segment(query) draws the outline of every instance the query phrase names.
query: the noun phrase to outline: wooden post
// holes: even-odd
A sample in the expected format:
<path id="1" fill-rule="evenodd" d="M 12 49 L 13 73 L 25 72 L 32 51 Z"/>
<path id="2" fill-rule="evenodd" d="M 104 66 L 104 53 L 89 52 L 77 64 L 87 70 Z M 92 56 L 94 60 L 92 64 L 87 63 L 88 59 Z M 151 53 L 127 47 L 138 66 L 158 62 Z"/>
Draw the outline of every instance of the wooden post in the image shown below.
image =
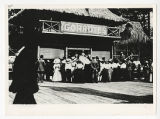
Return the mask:
<path id="1" fill-rule="evenodd" d="M 114 56 L 113 52 L 114 48 L 112 44 L 112 52 L 111 50 L 112 54 L 111 58 L 113 59 L 113 54 Z"/>
<path id="2" fill-rule="evenodd" d="M 66 47 L 65 55 L 67 59 L 68 57 L 68 47 Z"/>
<path id="3" fill-rule="evenodd" d="M 114 58 L 114 54 L 116 58 L 116 45 L 115 47 L 116 43 L 114 40 L 113 45 L 113 54 L 112 58 Z"/>
<path id="4" fill-rule="evenodd" d="M 37 60 L 39 58 L 40 54 L 40 46 L 38 46 L 37 51 Z"/>
<path id="5" fill-rule="evenodd" d="M 90 48 L 90 53 L 92 58 L 92 48 Z"/>
<path id="6" fill-rule="evenodd" d="M 148 34 L 150 39 L 150 34 L 151 36 L 150 31 L 150 12 L 148 12 Z"/>
<path id="7" fill-rule="evenodd" d="M 44 29 L 44 22 L 42 22 L 42 33 Z"/>

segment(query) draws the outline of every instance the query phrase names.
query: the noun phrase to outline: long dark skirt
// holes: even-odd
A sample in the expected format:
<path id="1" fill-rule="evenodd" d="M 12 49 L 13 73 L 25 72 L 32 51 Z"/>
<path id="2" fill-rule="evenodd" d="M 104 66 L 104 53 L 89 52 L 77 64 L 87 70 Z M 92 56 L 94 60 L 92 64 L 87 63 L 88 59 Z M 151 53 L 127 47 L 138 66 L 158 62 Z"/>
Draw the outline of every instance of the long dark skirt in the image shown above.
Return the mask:
<path id="1" fill-rule="evenodd" d="M 47 68 L 46 68 L 45 72 L 46 76 L 46 80 L 48 81 L 52 80 L 50 78 L 50 76 L 53 76 L 53 69 Z"/>
<path id="2" fill-rule="evenodd" d="M 132 79 L 134 80 L 140 78 L 138 77 L 138 73 L 137 69 L 134 69 L 132 72 Z"/>
<path id="3" fill-rule="evenodd" d="M 65 73 L 66 78 L 66 82 L 69 82 L 70 84 L 71 80 L 72 74 L 70 69 L 67 69 Z"/>
<path id="4" fill-rule="evenodd" d="M 112 81 L 119 81 L 120 79 L 120 68 L 114 68 L 113 70 L 112 77 Z"/>
<path id="5" fill-rule="evenodd" d="M 109 82 L 109 78 L 108 71 L 107 69 L 103 69 L 101 73 L 102 77 L 101 81 L 104 82 Z"/>
<path id="6" fill-rule="evenodd" d="M 53 71 L 51 72 L 47 72 L 46 70 L 46 79 L 47 81 L 51 81 L 50 76 L 53 76 Z"/>
<path id="7" fill-rule="evenodd" d="M 62 82 L 66 82 L 66 76 L 65 69 L 63 69 L 61 70 L 62 78 Z"/>
<path id="8" fill-rule="evenodd" d="M 93 69 L 92 76 L 92 82 L 97 83 L 98 83 L 98 71 L 94 70 Z"/>
<path id="9" fill-rule="evenodd" d="M 149 82 L 150 74 L 149 69 L 145 69 L 144 72 L 145 81 L 148 82 Z"/>
<path id="10" fill-rule="evenodd" d="M 128 77 L 127 76 L 128 74 L 126 69 L 120 69 L 120 81 L 125 81 L 129 79 L 127 79 Z"/>
<path id="11" fill-rule="evenodd" d="M 86 64 L 84 70 L 84 82 L 91 83 L 92 81 L 92 69 L 90 64 Z"/>
<path id="12" fill-rule="evenodd" d="M 76 69 L 74 72 L 74 78 L 73 82 L 76 83 L 83 83 L 84 81 L 84 73 L 83 69 Z"/>
<path id="13" fill-rule="evenodd" d="M 127 80 L 130 81 L 132 80 L 132 70 L 131 69 L 127 69 Z"/>
<path id="14" fill-rule="evenodd" d="M 13 104 L 36 104 L 36 101 L 35 101 L 33 93 L 29 93 L 25 92 L 26 93 L 22 92 L 18 92 L 15 97 Z"/>

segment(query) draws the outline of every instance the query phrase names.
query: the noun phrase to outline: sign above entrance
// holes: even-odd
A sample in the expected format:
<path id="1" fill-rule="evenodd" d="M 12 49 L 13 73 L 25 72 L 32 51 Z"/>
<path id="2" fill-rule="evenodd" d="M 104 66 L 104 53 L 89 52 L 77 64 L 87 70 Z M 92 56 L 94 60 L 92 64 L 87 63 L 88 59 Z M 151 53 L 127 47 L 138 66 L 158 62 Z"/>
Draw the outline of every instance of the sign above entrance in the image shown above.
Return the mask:
<path id="1" fill-rule="evenodd" d="M 62 20 L 61 25 L 61 30 L 62 32 L 73 33 L 82 34 L 83 36 L 83 34 L 98 35 L 103 36 L 107 36 L 107 27 L 105 26 L 97 25 L 87 24 L 79 23 L 67 22 L 63 22 Z"/>
<path id="2" fill-rule="evenodd" d="M 120 29 L 117 27 L 110 27 L 102 25 L 98 25 L 82 23 L 69 22 L 63 21 L 54 21 L 44 20 L 40 20 L 41 23 L 42 21 L 42 33 L 46 33 L 61 34 L 69 34 L 78 35 L 95 36 L 105 37 L 114 38 L 120 38 Z"/>

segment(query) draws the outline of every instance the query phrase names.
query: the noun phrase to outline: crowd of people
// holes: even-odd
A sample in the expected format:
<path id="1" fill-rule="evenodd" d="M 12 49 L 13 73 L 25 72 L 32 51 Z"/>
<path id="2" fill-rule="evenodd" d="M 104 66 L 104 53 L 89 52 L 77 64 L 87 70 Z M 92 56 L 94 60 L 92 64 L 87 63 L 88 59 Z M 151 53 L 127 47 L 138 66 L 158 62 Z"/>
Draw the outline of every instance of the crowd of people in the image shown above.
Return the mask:
<path id="1" fill-rule="evenodd" d="M 36 104 L 36 102 L 34 98 L 34 93 L 38 92 L 39 89 L 38 82 L 42 82 L 45 80 L 55 82 L 60 81 L 58 82 L 73 83 L 92 83 L 105 82 L 133 80 L 137 79 L 138 80 L 142 80 L 148 82 L 153 82 L 153 78 L 152 61 L 150 60 L 144 60 L 144 62 L 135 60 L 133 60 L 132 56 L 130 56 L 126 58 L 122 53 L 120 57 L 107 60 L 106 60 L 104 56 L 101 60 L 99 57 L 93 57 L 92 58 L 90 54 L 87 55 L 83 53 L 80 55 L 76 54 L 70 58 L 64 58 L 62 59 L 58 58 L 50 60 L 44 60 L 42 54 L 38 60 L 36 58 L 36 52 L 34 48 L 33 49 L 29 47 L 25 47 L 19 54 L 16 58 L 14 62 L 12 78 L 12 82 L 9 88 L 10 93 L 11 92 L 16 93 L 15 100 L 14 98 L 13 104 Z"/>
<path id="2" fill-rule="evenodd" d="M 126 58 L 123 54 L 122 52 L 120 58 L 116 58 L 107 60 L 103 56 L 101 60 L 98 56 L 94 57 L 91 57 L 91 55 L 86 55 L 83 51 L 81 55 L 76 54 L 73 56 L 69 58 L 64 58 L 62 59 L 58 58 L 50 60 L 45 60 L 43 59 L 43 55 L 41 55 L 36 64 L 37 68 L 38 82 L 43 82 L 44 80 L 56 82 L 59 81 L 59 82 L 78 83 L 96 83 L 101 82 L 122 81 L 129 81 L 137 79 L 140 80 L 148 82 L 152 82 L 153 80 L 152 61 L 150 60 L 146 60 L 143 62 L 138 61 L 134 61 L 132 57 L 130 56 Z"/>

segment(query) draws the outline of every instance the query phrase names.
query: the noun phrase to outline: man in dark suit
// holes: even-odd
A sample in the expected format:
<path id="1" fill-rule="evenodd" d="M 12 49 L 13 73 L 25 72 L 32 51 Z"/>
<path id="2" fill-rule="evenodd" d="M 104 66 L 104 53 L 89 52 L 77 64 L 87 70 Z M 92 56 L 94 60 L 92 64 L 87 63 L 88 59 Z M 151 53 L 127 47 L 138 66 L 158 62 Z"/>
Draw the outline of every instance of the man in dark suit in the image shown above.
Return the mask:
<path id="1" fill-rule="evenodd" d="M 99 66 L 98 62 L 94 56 L 92 59 L 91 65 L 92 71 L 92 82 L 98 83 L 98 74 Z"/>

